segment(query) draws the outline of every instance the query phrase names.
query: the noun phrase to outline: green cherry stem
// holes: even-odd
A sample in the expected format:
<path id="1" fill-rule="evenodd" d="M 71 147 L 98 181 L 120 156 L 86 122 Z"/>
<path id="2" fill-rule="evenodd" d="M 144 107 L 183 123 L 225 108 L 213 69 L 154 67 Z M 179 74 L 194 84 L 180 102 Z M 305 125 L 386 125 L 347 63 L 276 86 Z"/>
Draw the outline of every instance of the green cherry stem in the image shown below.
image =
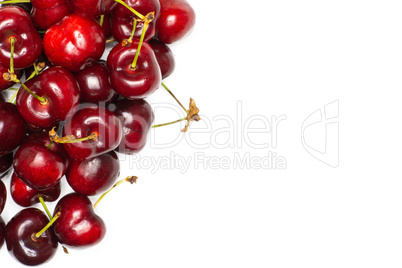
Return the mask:
<path id="1" fill-rule="evenodd" d="M 53 217 L 52 216 L 46 205 L 42 196 L 42 195 L 39 194 L 38 196 L 39 200 L 47 214 L 50 220 L 52 220 Z"/>
<path id="2" fill-rule="evenodd" d="M 162 82 L 161 84 L 165 89 L 176 101 L 183 109 L 187 114 L 188 112 L 188 111 L 181 103 L 176 97 L 170 89 Z"/>
<path id="3" fill-rule="evenodd" d="M 137 182 L 138 177 L 134 176 L 129 176 L 124 179 L 121 180 L 116 183 L 107 191 L 100 196 L 100 197 L 93 206 L 95 208 L 96 208 L 100 201 L 113 189 L 119 185 L 125 182 L 130 182 L 132 184 Z"/>
<path id="4" fill-rule="evenodd" d="M 36 63 L 33 63 L 34 71 L 35 75 L 39 75 L 38 69 Z"/>
<path id="5" fill-rule="evenodd" d="M 102 15 L 101 14 L 100 19 L 100 20 L 99 24 L 102 28 L 104 20 L 104 15 Z"/>
<path id="6" fill-rule="evenodd" d="M 129 39 L 128 40 L 129 43 L 131 43 L 135 33 L 137 24 L 137 20 L 135 17 L 133 20 L 133 28 Z"/>
<path id="7" fill-rule="evenodd" d="M 14 59 L 13 61 L 14 55 L 14 48 L 16 40 L 16 38 L 12 36 L 9 39 L 9 40 L 11 47 L 10 64 L 10 73 L 14 74 Z"/>
<path id="8" fill-rule="evenodd" d="M 61 213 L 62 212 L 58 212 L 49 222 L 43 229 L 36 233 L 34 235 L 36 239 L 40 238 L 41 235 L 49 228 L 50 228 L 51 225 L 60 217 Z"/>
<path id="9" fill-rule="evenodd" d="M 183 121 L 187 119 L 187 117 L 185 117 L 180 119 L 179 119 L 175 121 L 170 122 L 157 125 L 153 125 L 152 128 L 155 128 L 169 125 L 177 123 Z"/>
<path id="10" fill-rule="evenodd" d="M 8 1 L 4 1 L 0 2 L 0 4 L 10 4 L 25 3 L 30 3 L 30 0 L 12 0 Z"/>
<path id="11" fill-rule="evenodd" d="M 48 103 L 48 99 L 45 97 L 38 96 L 38 95 L 33 92 L 23 83 L 18 79 L 14 79 L 14 82 L 19 83 L 20 83 L 23 88 L 30 94 L 35 98 L 40 101 L 41 104 L 44 105 Z"/>
<path id="12" fill-rule="evenodd" d="M 134 70 L 137 68 L 137 62 L 142 45 L 145 35 L 145 33 L 147 29 L 149 23 L 148 22 L 144 22 L 143 29 L 139 42 L 135 56 L 133 61 L 131 65 L 131 69 Z"/>
<path id="13" fill-rule="evenodd" d="M 15 92 L 8 101 L 8 102 L 12 103 L 13 101 L 16 97 L 18 93 L 19 89 L 18 88 Z"/>
<path id="14" fill-rule="evenodd" d="M 142 20 L 143 20 L 145 16 L 140 13 L 132 8 L 133 7 L 128 6 L 124 1 L 120 0 L 114 0 L 114 1 L 119 3 L 120 4 L 124 6 L 128 9 L 138 17 Z"/>

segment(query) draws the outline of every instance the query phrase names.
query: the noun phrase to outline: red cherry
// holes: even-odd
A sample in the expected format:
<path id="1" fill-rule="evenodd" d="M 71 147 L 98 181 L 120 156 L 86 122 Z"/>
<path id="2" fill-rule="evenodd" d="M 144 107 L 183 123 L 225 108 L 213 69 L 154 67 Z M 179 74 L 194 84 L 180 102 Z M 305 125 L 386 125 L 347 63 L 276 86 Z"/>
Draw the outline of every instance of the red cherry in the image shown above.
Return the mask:
<path id="1" fill-rule="evenodd" d="M 45 30 L 62 20 L 64 17 L 72 12 L 68 5 L 66 0 L 51 1 L 47 0 L 35 0 L 31 2 L 33 7 L 30 14 L 35 26 L 40 29 Z"/>
<path id="2" fill-rule="evenodd" d="M 137 67 L 133 70 L 131 66 L 137 50 L 138 44 L 138 40 L 134 39 L 132 43 L 130 43 L 126 46 L 124 46 L 120 43 L 115 46 L 110 52 L 107 59 L 107 64 L 111 72 L 110 79 L 113 89 L 122 96 L 129 99 L 137 99 L 144 98 L 150 95 L 159 87 L 162 80 L 161 72 L 154 53 L 151 47 L 145 42 L 142 44 L 137 63 Z"/>
<path id="3" fill-rule="evenodd" d="M 102 27 L 101 25 L 104 34 L 106 38 L 108 38 L 112 36 L 112 31 L 111 18 L 111 14 L 105 14 L 104 17 Z M 99 24 L 100 22 L 100 17 L 97 17 L 96 20 Z"/>
<path id="4" fill-rule="evenodd" d="M 97 136 L 96 140 L 89 140 L 72 143 L 65 143 L 64 148 L 71 158 L 82 160 L 92 158 L 115 149 L 121 142 L 123 132 L 122 128 L 122 124 L 115 114 L 105 108 L 92 104 L 87 107 L 85 107 L 80 110 L 69 120 L 64 124 L 63 131 L 63 136 L 74 135 L 77 139 L 84 138 L 95 132 Z"/>
<path id="5" fill-rule="evenodd" d="M 146 143 L 147 137 L 148 132 L 154 120 L 154 115 L 151 106 L 144 100 L 128 100 L 124 99 L 115 102 L 110 105 L 111 109 L 119 118 L 123 123 L 123 131 L 124 133 L 123 138 L 119 146 L 116 150 L 121 153 L 131 154 L 136 153 L 143 149 Z"/>
<path id="6" fill-rule="evenodd" d="M 12 165 L 13 159 L 13 153 L 10 153 L 3 156 L 0 156 L 0 179 L 7 174 L 8 171 Z"/>
<path id="7" fill-rule="evenodd" d="M 7 197 L 7 193 L 6 188 L 2 180 L 0 180 L 0 216 L 1 214 L 2 213 L 5 206 Z"/>
<path id="8" fill-rule="evenodd" d="M 172 74 L 175 68 L 175 62 L 173 53 L 169 47 L 167 45 L 160 41 L 156 39 L 152 39 L 149 43 L 153 50 L 160 68 L 161 69 L 162 79 L 166 78 Z"/>
<path id="9" fill-rule="evenodd" d="M 73 72 L 76 72 L 83 69 L 87 65 L 91 63 L 96 62 L 101 58 L 105 48 L 105 37 L 99 24 L 94 21 L 73 13 L 66 16 L 63 20 L 49 28 L 46 32 L 43 39 L 45 53 L 49 60 L 56 66 L 61 66 Z"/>
<path id="10" fill-rule="evenodd" d="M 103 192 L 110 188 L 114 184 L 120 173 L 120 166 L 117 154 L 113 151 L 112 151 L 87 160 L 72 160 L 66 174 L 67 181 L 74 191 L 81 194 L 89 196 L 98 194 Z"/>
<path id="11" fill-rule="evenodd" d="M 43 103 L 35 98 L 24 89 L 21 87 L 18 93 L 16 102 L 18 110 L 27 123 L 43 128 L 51 127 L 59 122 L 67 119 L 73 115 L 73 113 L 77 111 L 79 103 L 79 87 L 73 75 L 68 71 L 61 67 L 53 67 L 46 70 L 41 74 L 27 81 L 25 84 L 30 90 L 41 97 L 46 97 L 47 101 Z"/>
<path id="12" fill-rule="evenodd" d="M 68 0 L 69 4 L 74 12 L 75 13 L 79 14 L 89 19 L 94 19 L 98 16 L 111 12 L 111 11 L 117 4 L 118 3 L 113 0 L 88 0 L 84 1 L 80 0 Z"/>
<path id="13" fill-rule="evenodd" d="M 33 64 L 39 56 L 42 50 L 42 40 L 34 26 L 27 12 L 26 12 L 21 8 L 14 6 L 8 6 L 0 8 L 0 65 L 6 68 L 10 68 L 10 61 L 11 45 L 10 41 L 11 37 L 15 37 L 14 54 L 13 60 L 15 69 L 23 69 Z"/>
<path id="14" fill-rule="evenodd" d="M 112 13 L 112 30 L 113 36 L 116 40 L 120 42 L 124 39 L 128 39 L 131 35 L 133 27 L 133 19 L 137 18 L 132 12 L 122 5 L 118 4 Z M 146 31 L 144 40 L 147 41 L 151 39 L 155 35 L 156 31 L 156 21 L 159 15 L 160 11 L 160 4 L 158 0 L 124 0 L 125 3 L 144 16 L 151 12 L 155 12 L 155 18 L 149 25 Z M 143 22 L 138 20 L 136 27 L 134 38 L 139 39 L 142 33 L 143 27 Z"/>
<path id="15" fill-rule="evenodd" d="M 0 102 L 0 156 L 3 156 L 11 152 L 15 149 L 24 141 L 26 133 L 26 128 L 25 123 L 23 119 L 18 112 L 17 107 L 10 103 L 4 102 Z"/>
<path id="16" fill-rule="evenodd" d="M 100 242 L 103 238 L 106 232 L 106 227 L 102 219 L 95 214 L 91 202 L 88 197 L 77 193 L 70 193 L 59 200 L 56 206 L 54 213 L 61 212 L 59 219 L 53 224 L 54 232 L 60 243 L 62 243 L 70 246 L 81 247 L 94 245 Z"/>
<path id="17" fill-rule="evenodd" d="M 159 40 L 166 44 L 170 44 L 179 40 L 183 38 L 189 34 L 195 23 L 195 19 L 196 17 L 195 12 L 186 0 L 160 0 L 161 8 L 160 16 L 157 21 L 157 34 Z"/>

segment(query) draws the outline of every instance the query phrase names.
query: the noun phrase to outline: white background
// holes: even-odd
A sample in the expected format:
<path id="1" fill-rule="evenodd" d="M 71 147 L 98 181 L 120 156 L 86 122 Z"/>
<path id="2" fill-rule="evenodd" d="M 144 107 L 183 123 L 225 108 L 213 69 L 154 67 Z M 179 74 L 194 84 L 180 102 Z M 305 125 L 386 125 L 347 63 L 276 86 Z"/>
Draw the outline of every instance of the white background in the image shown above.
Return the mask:
<path id="1" fill-rule="evenodd" d="M 189 37 L 171 46 L 175 54 L 177 69 L 165 82 L 187 106 L 189 96 L 195 99 L 204 120 L 193 124 L 187 134 L 179 133 L 184 124 L 152 130 L 148 145 L 137 158 L 126 158 L 122 164 L 122 177 L 136 174 L 140 178 L 136 185 L 119 186 L 105 198 L 95 211 L 107 223 L 107 235 L 99 245 L 82 250 L 70 249 L 70 255 L 63 254 L 61 247 L 54 259 L 42 267 L 135 267 L 140 268 L 173 267 L 177 268 L 200 267 L 401 267 L 402 234 L 400 157 L 401 143 L 401 100 L 397 94 L 401 89 L 402 46 L 400 1 L 274 1 L 250 0 L 246 1 L 190 0 L 197 13 L 197 24 Z M 339 117 L 335 120 L 339 127 L 339 165 L 334 168 L 311 156 L 303 146 L 301 136 L 302 123 L 310 114 L 334 101 L 339 103 Z M 233 160 L 235 155 L 264 157 L 269 151 L 286 159 L 286 169 L 258 169 L 254 166 L 233 169 L 211 165 L 195 165 L 195 155 Z M 248 127 L 244 125 L 248 118 L 270 118 L 283 115 L 287 118 L 278 124 L 275 149 L 271 143 L 273 133 L 255 133 L 248 136 L 237 135 L 252 127 L 261 129 L 264 125 L 261 120 Z M 182 173 L 178 166 L 160 167 L 153 171 L 141 159 L 167 159 L 171 153 L 192 160 L 190 168 Z M 310 131 L 308 143 L 315 148 L 325 145 L 325 131 L 318 127 Z M 174 101 L 161 88 L 148 101 L 159 108 L 161 103 L 174 105 Z M 156 110 L 155 124 L 177 119 L 179 115 L 161 108 Z M 0 267 L 20 267 L 3 246 L 0 252 Z M 2 217 L 8 221 L 17 210 L 10 197 Z M 234 124 L 236 130 L 229 130 L 223 118 Z M 254 144 L 270 143 L 267 148 L 259 149 Z M 63 192 L 72 191 L 66 184 Z M 194 143 L 204 143 L 204 149 Z"/>

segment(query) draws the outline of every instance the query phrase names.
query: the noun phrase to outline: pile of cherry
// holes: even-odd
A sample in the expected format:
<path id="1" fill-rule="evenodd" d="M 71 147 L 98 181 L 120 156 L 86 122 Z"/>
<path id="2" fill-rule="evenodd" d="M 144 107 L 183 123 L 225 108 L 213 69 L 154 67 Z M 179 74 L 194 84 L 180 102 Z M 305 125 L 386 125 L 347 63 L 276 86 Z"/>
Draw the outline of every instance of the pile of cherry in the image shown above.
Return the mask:
<path id="1" fill-rule="evenodd" d="M 0 2 L 0 91 L 8 91 L 5 95 L 0 92 L 0 215 L 5 208 L 7 193 L 6 187 L 1 178 L 10 175 L 10 194 L 14 202 L 23 208 L 6 223 L 0 216 L 0 248 L 5 244 L 9 253 L 24 265 L 38 265 L 50 260 L 55 254 L 59 243 L 68 247 L 84 247 L 98 244 L 105 235 L 106 228 L 101 218 L 95 214 L 94 208 L 107 192 L 124 181 L 134 183 L 137 178 L 133 176 L 116 182 L 120 172 L 118 153 L 133 154 L 138 152 L 145 146 L 147 134 L 154 120 L 152 108 L 144 99 L 156 91 L 161 85 L 177 100 L 168 88 L 163 84 L 162 79 L 170 75 L 174 68 L 173 54 L 167 45 L 185 37 L 193 27 L 195 20 L 194 11 L 185 0 L 13 0 Z M 179 103 L 186 112 L 187 116 L 171 123 L 187 120 L 186 131 L 190 121 L 199 121 L 198 111 L 192 99 L 188 111 Z M 61 180 L 65 176 L 73 191 L 61 198 Z M 58 201 L 53 212 L 49 212 L 45 202 Z M 103 193 L 94 206 L 88 197 Z M 114 45 L 104 61 L 100 60 L 106 48 Z M 44 210 L 31 207 L 40 202 Z M 11 97 L 8 101 L 4 100 L 6 95 Z"/>

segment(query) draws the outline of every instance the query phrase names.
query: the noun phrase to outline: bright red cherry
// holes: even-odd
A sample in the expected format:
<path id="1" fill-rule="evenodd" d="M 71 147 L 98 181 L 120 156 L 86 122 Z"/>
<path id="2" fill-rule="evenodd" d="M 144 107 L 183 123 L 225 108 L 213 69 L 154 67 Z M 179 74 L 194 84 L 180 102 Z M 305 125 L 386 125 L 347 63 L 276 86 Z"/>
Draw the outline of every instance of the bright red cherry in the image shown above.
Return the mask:
<path id="1" fill-rule="evenodd" d="M 41 102 L 21 87 L 18 93 L 16 102 L 18 110 L 25 121 L 37 127 L 46 128 L 54 126 L 56 124 L 69 118 L 77 111 L 79 103 L 79 95 L 80 93 L 78 85 L 73 75 L 68 71 L 61 67 L 53 67 L 46 70 L 41 74 L 27 81 L 25 84 L 30 90 L 39 96 L 46 98 L 46 102 Z"/>
<path id="2" fill-rule="evenodd" d="M 120 118 L 123 123 L 123 131 L 124 133 L 123 138 L 119 146 L 116 150 L 121 153 L 131 154 L 136 153 L 142 150 L 146 143 L 148 131 L 149 131 L 154 120 L 154 115 L 151 107 L 147 101 L 143 100 L 131 100 L 123 99 L 117 101 L 110 105 L 110 109 Z"/>
<path id="3" fill-rule="evenodd" d="M 61 211 L 61 216 L 53 225 L 55 234 L 58 238 L 59 242 L 70 246 L 81 247 L 94 245 L 100 242 L 103 238 L 106 232 L 106 227 L 102 219 L 94 213 L 93 207 L 91 202 L 87 196 L 76 193 L 70 193 L 59 200 L 56 206 L 54 214 Z"/>
<path id="4" fill-rule="evenodd" d="M 179 40 L 183 38 L 189 34 L 195 23 L 195 19 L 196 17 L 195 12 L 186 0 L 160 0 L 161 8 L 160 16 L 157 21 L 157 35 L 159 40 L 166 44 L 170 44 Z"/>
<path id="5" fill-rule="evenodd" d="M 79 139 L 87 137 L 94 134 L 96 135 L 96 139 L 82 141 L 71 143 L 64 143 L 64 148 L 71 158 L 83 160 L 95 157 L 113 150 L 120 144 L 123 135 L 122 124 L 115 114 L 105 108 L 92 104 L 81 109 L 69 120 L 64 124 L 63 131 L 63 136 L 72 135 Z"/>
<path id="6" fill-rule="evenodd" d="M 115 46 L 110 52 L 107 59 L 107 64 L 111 72 L 110 79 L 113 89 L 122 96 L 129 99 L 137 99 L 144 98 L 150 95 L 160 86 L 162 78 L 160 69 L 153 51 L 151 47 L 145 42 L 142 45 L 136 66 L 136 68 L 132 68 L 132 63 L 136 53 L 139 41 L 135 39 L 126 46 L 124 46 L 120 43 Z"/>
<path id="7" fill-rule="evenodd" d="M 80 71 L 75 74 L 75 77 L 79 85 L 80 89 L 81 102 L 87 102 L 96 103 L 103 102 L 108 103 L 114 99 L 118 95 L 113 89 L 110 84 L 109 77 L 109 71 L 105 61 L 101 61 L 92 65 L 91 65 Z"/>
<path id="8" fill-rule="evenodd" d="M 0 179 L 5 176 L 12 165 L 13 159 L 13 153 L 10 153 L 3 156 L 0 156 Z"/>
<path id="9" fill-rule="evenodd" d="M 133 27 L 133 19 L 137 17 L 128 9 L 122 5 L 118 4 L 112 13 L 112 30 L 113 36 L 116 40 L 120 42 L 124 39 L 128 39 L 131 35 Z M 151 12 L 155 12 L 155 18 L 149 25 L 146 31 L 144 40 L 147 41 L 151 39 L 155 35 L 156 31 L 156 22 L 160 12 L 160 4 L 158 0 L 124 0 L 125 3 L 144 16 Z M 137 21 L 136 28 L 134 38 L 139 39 L 142 33 L 144 25 L 142 21 Z"/>
<path id="10" fill-rule="evenodd" d="M 46 32 L 43 39 L 44 49 L 46 55 L 51 62 L 56 66 L 61 66 L 72 72 L 76 72 L 83 69 L 87 65 L 91 63 L 96 62 L 101 58 L 105 48 L 105 37 L 99 24 L 93 20 L 87 19 L 80 15 L 72 13 L 66 16 L 63 20 L 49 28 Z"/>
<path id="11" fill-rule="evenodd" d="M 18 177 L 14 172 L 11 178 L 10 187 L 10 192 L 11 196 L 15 203 L 19 205 L 24 207 L 28 207 L 40 202 L 38 197 L 41 196 L 45 202 L 46 201 L 50 202 L 55 201 L 59 198 L 61 192 L 61 188 L 60 183 L 58 183 L 50 188 L 42 191 L 38 191 L 30 187 L 26 184 L 20 179 Z"/>
<path id="12" fill-rule="evenodd" d="M 31 17 L 36 27 L 40 29 L 45 30 L 62 20 L 64 17 L 72 12 L 68 5 L 66 0 L 56 0 L 52 1 L 46 0 L 31 0 L 32 6 L 33 6 L 31 12 Z"/>
<path id="13" fill-rule="evenodd" d="M 153 50 L 160 68 L 161 69 L 162 79 L 164 79 L 172 74 L 175 68 L 175 62 L 173 53 L 169 47 L 167 45 L 160 41 L 156 39 L 152 39 L 149 43 Z"/>
<path id="14" fill-rule="evenodd" d="M 6 203 L 7 195 L 7 191 L 5 186 L 2 180 L 0 180 L 0 216 L 1 214 L 2 213 Z"/>
<path id="15" fill-rule="evenodd" d="M 117 154 L 113 151 L 112 151 L 87 160 L 72 160 L 66 174 L 67 181 L 73 190 L 78 193 L 89 196 L 98 194 L 103 192 L 110 188 L 114 184 L 120 173 L 120 166 Z"/>
<path id="16" fill-rule="evenodd" d="M 4 73 L 8 73 L 8 69 L 4 67 L 0 66 L 0 91 L 7 89 L 11 87 L 16 83 L 12 81 L 6 81 L 3 79 L 3 75 Z M 20 79 L 23 73 L 23 71 L 21 70 L 15 70 L 15 74 L 16 74 L 18 79 Z"/>
<path id="17" fill-rule="evenodd" d="M 58 246 L 58 242 L 51 228 L 47 229 L 40 237 L 36 238 L 35 234 L 42 230 L 49 222 L 48 218 L 41 210 L 34 208 L 26 208 L 18 213 L 7 223 L 5 233 L 5 239 L 8 252 L 14 257 L 23 264 L 32 266 L 44 263 L 51 259 L 54 255 Z"/>
<path id="18" fill-rule="evenodd" d="M 15 69 L 23 69 L 33 64 L 39 56 L 42 50 L 42 40 L 34 26 L 27 12 L 21 8 L 14 6 L 8 6 L 0 8 L 0 65 L 6 68 L 10 68 L 11 42 L 13 36 L 15 39 L 13 60 Z"/>
<path id="19" fill-rule="evenodd" d="M 20 145 L 24 141 L 26 133 L 26 129 L 25 122 L 19 113 L 16 106 L 10 103 L 4 102 L 0 102 L 0 157 L 10 153 Z"/>

